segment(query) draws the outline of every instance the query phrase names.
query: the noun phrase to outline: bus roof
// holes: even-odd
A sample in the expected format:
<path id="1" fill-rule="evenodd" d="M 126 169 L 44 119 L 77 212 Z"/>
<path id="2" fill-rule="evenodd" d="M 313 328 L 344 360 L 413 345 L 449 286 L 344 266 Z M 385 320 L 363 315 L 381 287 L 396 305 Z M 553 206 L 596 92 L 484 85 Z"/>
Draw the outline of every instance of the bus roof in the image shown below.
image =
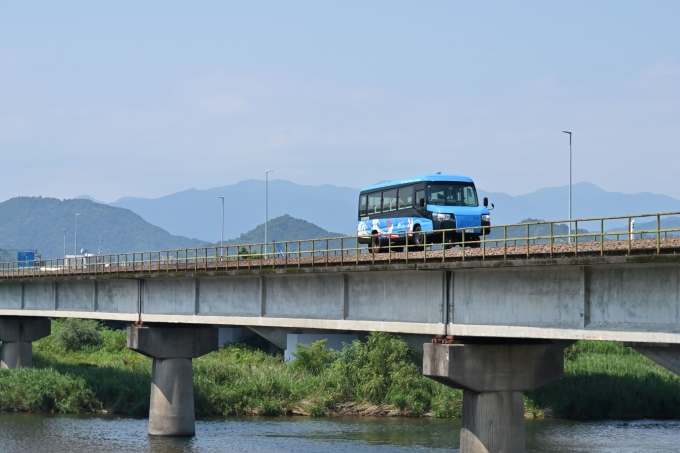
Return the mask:
<path id="1" fill-rule="evenodd" d="M 448 182 L 464 182 L 473 183 L 473 181 L 470 177 L 458 175 L 444 174 L 428 174 L 405 179 L 380 183 L 362 188 L 361 192 L 405 184 L 423 182 L 435 182 L 439 181 Z"/>

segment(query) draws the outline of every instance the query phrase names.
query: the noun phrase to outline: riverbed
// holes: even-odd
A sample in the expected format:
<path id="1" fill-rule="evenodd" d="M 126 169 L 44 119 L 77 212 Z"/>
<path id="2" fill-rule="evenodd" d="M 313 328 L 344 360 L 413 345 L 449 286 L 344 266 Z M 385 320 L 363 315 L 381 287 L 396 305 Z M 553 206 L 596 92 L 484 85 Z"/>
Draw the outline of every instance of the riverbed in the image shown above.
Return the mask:
<path id="1" fill-rule="evenodd" d="M 345 453 L 457 452 L 459 445 L 458 434 L 461 420 L 370 417 L 333 417 L 315 419 L 306 417 L 230 417 L 196 421 L 196 437 L 188 439 L 154 438 L 147 435 L 147 419 L 104 415 L 60 415 L 0 413 L 0 451 L 7 453 L 49 451 L 55 453 L 82 451 L 112 452 L 195 453 L 215 452 L 302 453 L 330 452 Z M 527 453 L 605 453 L 680 452 L 680 420 L 656 420 L 584 422 L 576 422 L 554 419 L 526 420 Z"/>

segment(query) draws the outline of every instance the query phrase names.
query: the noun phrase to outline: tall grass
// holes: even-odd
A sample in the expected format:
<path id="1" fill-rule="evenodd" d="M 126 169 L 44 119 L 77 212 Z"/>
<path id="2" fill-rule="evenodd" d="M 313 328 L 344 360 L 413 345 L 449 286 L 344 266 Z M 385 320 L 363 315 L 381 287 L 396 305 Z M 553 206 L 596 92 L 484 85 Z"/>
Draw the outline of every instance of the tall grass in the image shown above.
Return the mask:
<path id="1" fill-rule="evenodd" d="M 53 370 L 17 369 L 19 370 L 0 370 L 0 411 L 26 411 L 71 413 L 98 409 L 100 405 L 93 391 L 81 377 L 65 375 Z"/>
<path id="2" fill-rule="evenodd" d="M 393 334 L 371 333 L 365 342 L 355 341 L 340 351 L 331 351 L 323 342 L 299 346 L 293 363 L 285 363 L 280 352 L 270 352 L 246 345 L 230 345 L 193 361 L 196 411 L 199 416 L 249 414 L 267 415 L 302 414 L 317 416 L 341 413 L 449 417 L 460 417 L 462 407 L 462 391 L 446 387 L 422 376 L 421 371 L 422 357 Z M 125 331 L 108 329 L 100 325 L 101 343 L 73 351 L 67 348 L 53 335 L 33 343 L 35 369 L 0 370 L 0 410 L 74 413 L 99 410 L 144 416 L 148 414 L 151 373 L 151 360 L 126 348 Z M 565 373 L 563 378 L 525 396 L 525 413 L 529 416 L 540 416 L 547 412 L 559 417 L 575 419 L 663 417 L 680 417 L 680 379 L 632 350 L 620 347 L 617 343 L 582 341 L 565 350 Z M 68 324 L 55 319 L 52 330 L 56 334 Z"/>
<path id="3" fill-rule="evenodd" d="M 619 343 L 598 341 L 580 341 L 565 350 L 565 372 L 563 377 L 557 381 L 528 394 L 529 399 L 537 406 L 550 409 L 556 417 L 575 419 L 625 419 L 648 418 L 680 418 L 680 378 L 674 374 L 631 349 L 621 347 Z"/>
<path id="4" fill-rule="evenodd" d="M 318 416 L 342 411 L 351 406 L 354 413 L 368 410 L 397 411 L 406 415 L 421 415 L 430 411 L 439 416 L 454 416 L 460 413 L 462 392 L 444 387 L 422 376 L 418 365 L 422 359 L 395 336 L 383 333 L 372 333 L 366 342 L 355 341 L 344 348 L 342 352 L 330 352 L 322 341 L 307 347 L 300 344 L 296 360 L 289 365 L 284 363 L 281 356 L 273 356 L 241 346 L 230 346 L 194 362 L 195 383 L 201 402 L 207 401 L 203 408 L 210 414 L 255 414 L 268 415 L 296 413 Z"/>

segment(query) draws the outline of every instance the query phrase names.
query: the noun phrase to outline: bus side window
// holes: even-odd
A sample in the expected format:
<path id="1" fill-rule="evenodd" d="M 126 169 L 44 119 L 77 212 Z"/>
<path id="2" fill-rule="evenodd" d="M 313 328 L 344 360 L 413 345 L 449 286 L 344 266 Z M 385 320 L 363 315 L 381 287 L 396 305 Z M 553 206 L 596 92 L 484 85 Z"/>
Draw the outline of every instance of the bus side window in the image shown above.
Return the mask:
<path id="1" fill-rule="evenodd" d="M 381 198 L 382 193 L 380 192 L 368 194 L 368 215 L 376 214 L 381 212 L 381 206 L 382 196 Z"/>
<path id="2" fill-rule="evenodd" d="M 394 189 L 383 192 L 383 212 L 388 212 L 397 210 L 397 189 Z"/>
<path id="3" fill-rule="evenodd" d="M 409 187 L 404 187 L 399 189 L 398 194 L 398 209 L 405 209 L 413 207 L 413 187 L 411 186 Z"/>
<path id="4" fill-rule="evenodd" d="M 359 217 L 363 217 L 368 215 L 367 196 L 366 194 L 362 194 L 360 198 L 360 202 Z"/>
<path id="5" fill-rule="evenodd" d="M 415 195 L 416 193 L 415 200 L 415 205 L 417 208 L 420 207 L 420 201 L 421 199 L 425 199 L 425 191 L 423 190 L 416 190 Z"/>

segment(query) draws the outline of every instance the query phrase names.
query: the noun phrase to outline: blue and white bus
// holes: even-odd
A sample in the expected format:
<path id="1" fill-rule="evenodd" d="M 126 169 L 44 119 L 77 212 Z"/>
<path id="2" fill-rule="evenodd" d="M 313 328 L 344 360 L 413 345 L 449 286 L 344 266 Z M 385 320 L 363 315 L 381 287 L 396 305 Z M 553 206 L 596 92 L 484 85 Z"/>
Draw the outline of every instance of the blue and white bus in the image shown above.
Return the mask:
<path id="1" fill-rule="evenodd" d="M 407 179 L 378 184 L 361 189 L 359 198 L 358 225 L 359 243 L 368 244 L 373 250 L 385 251 L 384 247 L 390 244 L 393 251 L 400 251 L 408 238 L 409 250 L 418 250 L 424 244 L 442 243 L 442 233 L 435 230 L 465 228 L 465 240 L 471 247 L 479 246 L 480 235 L 489 233 L 490 217 L 487 197 L 483 201 L 483 206 L 479 205 L 477 194 L 473 180 L 465 176 L 437 174 L 425 175 Z M 450 245 L 461 241 L 462 231 L 445 233 L 445 242 Z"/>

